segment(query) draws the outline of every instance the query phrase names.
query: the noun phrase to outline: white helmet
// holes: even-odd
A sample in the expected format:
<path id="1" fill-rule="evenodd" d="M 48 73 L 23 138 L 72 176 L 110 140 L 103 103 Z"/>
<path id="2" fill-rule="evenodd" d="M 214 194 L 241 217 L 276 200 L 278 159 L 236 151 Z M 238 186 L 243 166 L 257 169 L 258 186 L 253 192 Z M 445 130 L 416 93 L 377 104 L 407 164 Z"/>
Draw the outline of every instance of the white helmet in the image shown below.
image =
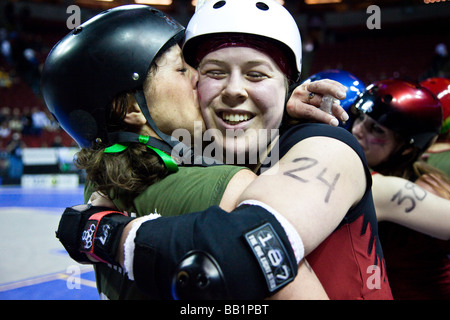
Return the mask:
<path id="1" fill-rule="evenodd" d="M 289 57 L 291 68 L 296 68 L 296 75 L 294 81 L 297 81 L 300 75 L 302 59 L 302 46 L 300 33 L 296 22 L 291 14 L 280 4 L 274 0 L 209 0 L 193 15 L 186 29 L 185 41 L 183 49 L 187 62 L 192 64 L 200 41 L 203 36 L 224 33 L 233 33 L 254 35 L 268 38 L 274 40 L 287 50 L 284 50 Z"/>

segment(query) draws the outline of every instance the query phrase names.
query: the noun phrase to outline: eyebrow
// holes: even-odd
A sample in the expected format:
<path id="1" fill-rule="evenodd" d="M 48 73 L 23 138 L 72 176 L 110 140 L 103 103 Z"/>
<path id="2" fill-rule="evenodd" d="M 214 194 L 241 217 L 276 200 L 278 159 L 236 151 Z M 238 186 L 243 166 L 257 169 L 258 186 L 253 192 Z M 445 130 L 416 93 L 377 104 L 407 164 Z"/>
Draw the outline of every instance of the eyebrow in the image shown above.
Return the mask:
<path id="1" fill-rule="evenodd" d="M 257 66 L 259 65 L 263 65 L 269 67 L 272 71 L 273 69 L 273 68 L 271 64 L 267 61 L 260 59 L 262 60 L 254 60 L 246 61 L 244 65 L 247 67 Z M 204 59 L 200 62 L 199 67 L 200 68 L 206 64 L 213 64 L 221 65 L 226 65 L 229 63 L 225 61 L 217 59 Z"/>
<path id="2" fill-rule="evenodd" d="M 201 67 L 206 64 L 210 63 L 213 64 L 219 64 L 217 65 L 225 64 L 225 62 L 221 60 L 213 59 L 204 59 L 200 62 L 199 67 Z"/>

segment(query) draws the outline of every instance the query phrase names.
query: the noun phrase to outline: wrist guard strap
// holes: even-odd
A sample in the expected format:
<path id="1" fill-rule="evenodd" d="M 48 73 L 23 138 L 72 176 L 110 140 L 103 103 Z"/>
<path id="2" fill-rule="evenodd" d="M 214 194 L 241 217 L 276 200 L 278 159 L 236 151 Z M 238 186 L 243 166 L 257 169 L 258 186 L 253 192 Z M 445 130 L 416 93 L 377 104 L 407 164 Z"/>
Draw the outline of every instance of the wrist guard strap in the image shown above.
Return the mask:
<path id="1" fill-rule="evenodd" d="M 114 260 L 117 248 L 120 242 L 121 235 L 126 224 L 134 219 L 124 215 L 123 213 L 103 207 L 96 207 L 89 205 L 80 205 L 66 208 L 60 220 L 56 236 L 64 246 L 71 258 L 80 263 L 87 264 L 91 264 L 95 261 L 106 263 L 117 264 Z"/>
<path id="2" fill-rule="evenodd" d="M 109 210 L 111 211 L 104 211 L 93 214 L 87 222 L 81 235 L 80 252 L 84 252 L 90 258 L 100 262 L 116 265 L 115 257 L 117 248 L 120 242 L 121 236 L 124 228 L 133 218 L 126 216 L 121 212 Z"/>

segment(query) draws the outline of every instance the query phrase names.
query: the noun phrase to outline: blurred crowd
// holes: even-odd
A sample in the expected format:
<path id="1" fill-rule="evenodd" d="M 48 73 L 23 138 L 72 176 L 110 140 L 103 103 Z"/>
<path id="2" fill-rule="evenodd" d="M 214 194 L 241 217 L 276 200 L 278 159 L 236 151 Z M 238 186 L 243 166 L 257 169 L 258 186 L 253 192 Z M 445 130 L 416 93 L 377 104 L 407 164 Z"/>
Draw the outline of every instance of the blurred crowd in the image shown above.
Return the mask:
<path id="1" fill-rule="evenodd" d="M 40 93 L 40 77 L 42 66 L 49 51 L 56 41 L 62 35 L 45 32 L 32 27 L 30 13 L 27 9 L 17 10 L 12 2 L 8 2 L 3 9 L 3 16 L 0 25 L 0 184 L 15 184 L 20 183 L 20 178 L 23 173 L 22 152 L 23 148 L 62 147 L 71 147 L 76 145 L 73 141 L 59 126 L 48 111 Z"/>
<path id="2" fill-rule="evenodd" d="M 27 147 L 36 148 L 52 147 L 52 148 L 77 146 L 59 126 L 54 120 L 43 108 L 38 106 L 28 107 L 21 109 L 17 107 L 11 108 L 7 106 L 3 106 L 0 110 L 0 177 L 3 183 L 17 183 L 23 173 L 22 154 L 22 150 Z"/>

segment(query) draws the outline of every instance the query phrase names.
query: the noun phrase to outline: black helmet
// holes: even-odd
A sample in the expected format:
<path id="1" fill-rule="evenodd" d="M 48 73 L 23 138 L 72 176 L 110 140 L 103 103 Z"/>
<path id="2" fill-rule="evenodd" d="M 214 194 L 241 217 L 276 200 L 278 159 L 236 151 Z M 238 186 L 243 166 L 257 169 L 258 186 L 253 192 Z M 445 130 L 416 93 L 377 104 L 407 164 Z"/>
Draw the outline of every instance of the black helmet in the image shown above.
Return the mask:
<path id="1" fill-rule="evenodd" d="M 82 147 L 92 147 L 95 142 L 111 143 L 106 127 L 106 122 L 112 100 L 118 94 L 135 89 L 140 90 L 152 63 L 160 50 L 169 43 L 174 44 L 182 40 L 184 33 L 184 27 L 162 12 L 149 6 L 141 5 L 124 5 L 101 13 L 79 26 L 57 43 L 47 57 L 42 74 L 42 91 L 47 106 L 62 128 Z M 148 111 L 142 110 L 150 123 Z"/>

